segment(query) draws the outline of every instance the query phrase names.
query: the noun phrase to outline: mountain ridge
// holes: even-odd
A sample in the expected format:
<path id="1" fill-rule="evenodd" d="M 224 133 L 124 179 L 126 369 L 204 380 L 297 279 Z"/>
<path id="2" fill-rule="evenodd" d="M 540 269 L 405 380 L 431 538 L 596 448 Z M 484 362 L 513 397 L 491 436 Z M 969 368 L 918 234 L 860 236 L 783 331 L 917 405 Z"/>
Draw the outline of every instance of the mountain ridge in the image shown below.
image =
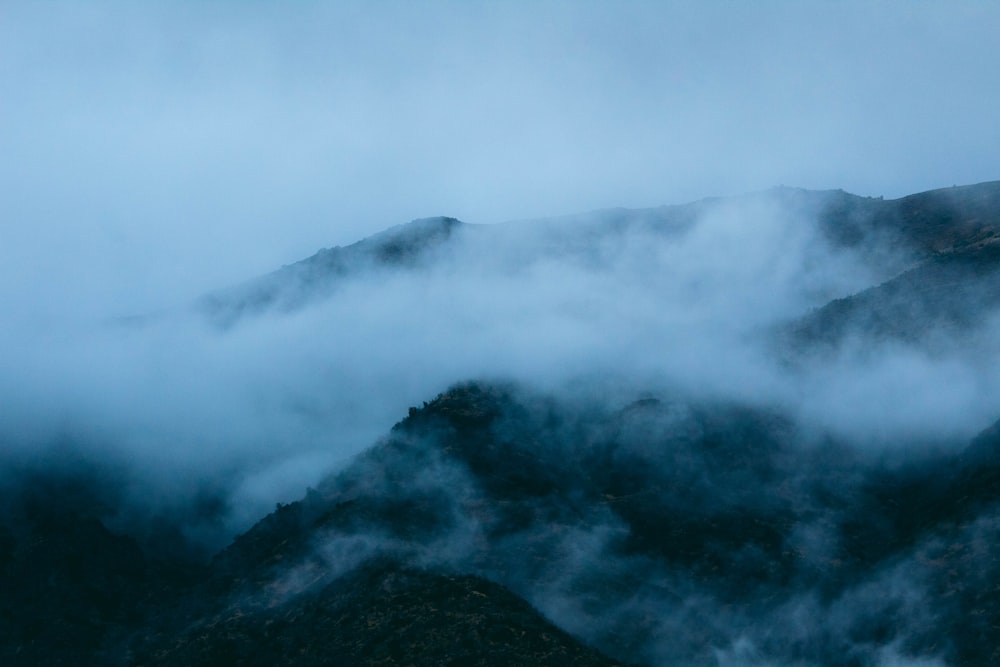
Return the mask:
<path id="1" fill-rule="evenodd" d="M 907 258 L 884 279 L 889 280 L 912 266 L 978 243 L 992 243 L 1000 231 L 1000 180 L 971 185 L 937 189 L 889 200 L 853 195 L 840 190 L 808 190 L 783 186 L 741 196 L 708 198 L 685 204 L 639 209 L 602 209 L 588 213 L 487 225 L 472 225 L 450 217 L 423 218 L 392 227 L 347 246 L 319 250 L 314 255 L 238 286 L 206 294 L 196 303 L 196 310 L 223 329 L 233 326 L 245 317 L 273 310 L 289 312 L 322 300 L 336 289 L 337 283 L 353 276 L 363 276 L 374 270 L 412 269 L 425 264 L 431 253 L 447 248 L 461 234 L 475 228 L 478 233 L 496 236 L 515 228 L 534 228 L 541 236 L 543 250 L 559 252 L 576 247 L 590 248 L 598 238 L 637 229 L 661 235 L 684 235 L 708 212 L 719 206 L 739 206 L 751 202 L 774 200 L 775 205 L 815 219 L 819 229 L 835 246 L 856 247 L 869 243 L 883 247 L 875 261 L 884 260 L 890 250 Z"/>
<path id="2" fill-rule="evenodd" d="M 892 405 L 866 396 L 874 425 L 855 437 L 773 398 L 750 365 L 724 377 L 735 381 L 745 372 L 753 392 L 703 390 L 638 374 L 570 375 L 574 387 L 485 374 L 455 380 L 382 430 L 382 436 L 287 503 L 279 503 L 209 557 L 185 541 L 184 521 L 217 519 L 228 511 L 225 490 L 199 491 L 192 508 L 126 520 L 128 466 L 74 460 L 71 449 L 56 451 L 60 465 L 4 471 L 0 507 L 0 660 L 6 664 L 511 664 L 647 665 L 792 664 L 996 664 L 1000 659 L 1000 558 L 1000 423 L 995 410 L 971 438 L 892 430 L 890 447 L 879 440 L 880 413 Z M 788 218 L 764 240 L 778 241 L 811 225 L 789 252 L 805 249 L 803 263 L 848 254 L 858 263 L 829 262 L 830 272 L 859 265 L 878 278 L 874 285 L 819 304 L 780 322 L 771 352 L 800 375 L 823 363 L 844 374 L 838 355 L 856 343 L 865 367 L 896 345 L 928 356 L 976 352 L 1000 303 L 1000 191 L 1000 180 L 885 200 L 791 188 L 640 211 L 617 210 L 538 223 L 475 227 L 451 218 L 422 218 L 342 248 L 329 249 L 198 304 L 223 343 L 249 318 L 297 313 L 350 286 L 364 285 L 363 298 L 437 270 L 435 289 L 475 272 L 521 273 L 513 288 L 544 291 L 561 276 L 588 278 L 569 311 L 592 317 L 593 293 L 619 263 L 697 236 L 694 250 L 723 253 L 713 270 L 751 254 L 752 225 L 725 256 L 716 236 L 735 212 Z M 716 284 L 696 272 L 669 274 L 687 253 L 685 245 L 662 261 L 640 264 L 608 293 L 616 299 L 644 280 L 655 298 L 692 278 L 694 300 L 675 302 L 694 312 L 712 286 L 732 292 L 772 267 L 755 265 Z M 658 345 L 692 346 L 723 320 L 712 319 Z M 494 298 L 487 280 L 471 283 L 474 305 Z M 499 336 L 475 351 L 498 352 L 508 341 Z M 640 312 L 669 302 L 652 299 L 634 304 Z M 483 252 L 462 264 L 454 258 L 469 248 Z M 696 359 L 696 370 L 733 359 Z M 401 364 L 424 348 L 405 348 Z M 660 283 L 648 268 L 667 270 Z"/>
<path id="3" fill-rule="evenodd" d="M 466 383 L 449 389 L 399 422 L 386 440 L 296 502 L 278 509 L 222 552 L 213 567 L 222 572 L 258 572 L 258 579 L 241 581 L 239 590 L 263 590 L 303 566 L 316 579 L 303 590 L 325 586 L 373 558 L 386 557 L 441 573 L 474 572 L 546 605 L 546 566 L 536 572 L 533 562 L 560 557 L 561 545 L 623 520 L 627 529 L 613 529 L 598 556 L 606 570 L 593 582 L 570 579 L 565 595 L 589 596 L 598 590 L 612 608 L 644 586 L 615 562 L 640 564 L 643 581 L 662 565 L 672 572 L 687 572 L 706 594 L 740 614 L 781 615 L 781 604 L 760 604 L 761 597 L 793 598 L 814 587 L 823 605 L 833 607 L 869 579 L 906 565 L 921 569 L 933 583 L 925 595 L 943 605 L 948 590 L 959 591 L 961 615 L 912 635 L 906 617 L 884 619 L 882 631 L 905 641 L 913 655 L 933 654 L 974 609 L 986 624 L 1000 620 L 1000 598 L 938 577 L 948 569 L 921 563 L 921 552 L 937 553 L 943 535 L 967 549 L 982 549 L 984 538 L 961 537 L 978 515 L 992 516 L 1000 507 L 1000 482 L 993 456 L 976 452 L 996 449 L 994 425 L 955 456 L 918 460 L 899 468 L 867 463 L 840 447 L 802 448 L 780 418 L 723 406 L 676 409 L 672 404 L 646 398 L 603 417 L 569 409 L 506 384 Z M 649 642 L 680 641 L 655 624 L 624 629 L 614 624 L 595 636 L 599 647 L 630 662 L 650 664 Z M 843 637 L 820 635 L 797 647 L 772 647 L 776 655 L 826 664 L 844 651 L 859 657 L 888 639 L 876 634 L 847 650 Z M 819 507 L 824 521 L 832 521 L 838 547 L 823 554 L 804 544 L 790 550 L 800 525 L 812 525 Z M 989 664 L 1000 648 L 988 639 L 968 637 L 950 650 L 964 664 Z M 702 650 L 677 648 L 673 659 L 689 664 L 712 664 L 704 649 L 724 639 L 716 630 L 702 629 Z M 648 451 L 650 417 L 654 424 L 667 417 L 672 448 L 657 454 Z M 983 568 L 994 577 L 1000 570 L 980 558 L 964 563 L 944 554 L 953 569 Z M 559 442 L 567 436 L 580 438 L 575 459 L 565 459 Z M 808 476 L 776 494 L 771 484 L 786 484 L 791 469 Z M 481 524 L 482 537 L 464 537 L 468 520 Z M 692 499 L 700 499 L 703 510 L 687 517 Z M 479 547 L 460 546 L 469 539 L 488 541 Z M 693 633 L 689 620 L 673 632 Z M 367 544 L 365 535 L 375 535 L 382 546 Z M 644 651 L 626 648 L 637 639 Z M 689 475 L 697 469 L 711 481 Z M 426 487 L 418 478 L 437 480 Z"/>

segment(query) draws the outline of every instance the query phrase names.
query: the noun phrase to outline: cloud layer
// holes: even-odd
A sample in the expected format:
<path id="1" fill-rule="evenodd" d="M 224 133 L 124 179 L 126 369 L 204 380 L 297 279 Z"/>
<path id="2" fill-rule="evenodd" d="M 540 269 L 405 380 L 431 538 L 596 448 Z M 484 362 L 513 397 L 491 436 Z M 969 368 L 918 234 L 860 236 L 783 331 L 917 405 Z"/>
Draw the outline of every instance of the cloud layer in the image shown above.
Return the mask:
<path id="1" fill-rule="evenodd" d="M 961 444 L 1000 415 L 995 326 L 987 317 L 973 337 L 940 332 L 942 343 L 933 348 L 894 340 L 850 340 L 833 354 L 790 365 L 774 350 L 774 331 L 812 309 L 885 279 L 886 251 L 838 246 L 818 226 L 818 200 L 782 188 L 755 196 L 699 204 L 692 219 L 677 220 L 677 208 L 629 214 L 617 210 L 576 218 L 494 226 L 459 225 L 449 239 L 408 264 L 360 267 L 335 278 L 325 297 L 290 311 L 277 306 L 220 329 L 193 307 L 162 313 L 144 321 L 109 324 L 60 315 L 55 326 L 21 323 L 3 331 L 4 358 L 0 391 L 8 408 L 0 424 L 8 464 L 59 466 L 66 451 L 111 461 L 125 469 L 140 513 L 181 512 L 215 498 L 220 511 L 195 521 L 191 537 L 219 543 L 254 521 L 277 501 L 287 501 L 375 441 L 407 411 L 453 383 L 474 378 L 504 378 L 547 392 L 622 405 L 649 391 L 776 408 L 810 428 L 848 440 L 865 449 L 898 454 L 947 441 Z M 278 274 L 291 291 L 316 289 Z"/>

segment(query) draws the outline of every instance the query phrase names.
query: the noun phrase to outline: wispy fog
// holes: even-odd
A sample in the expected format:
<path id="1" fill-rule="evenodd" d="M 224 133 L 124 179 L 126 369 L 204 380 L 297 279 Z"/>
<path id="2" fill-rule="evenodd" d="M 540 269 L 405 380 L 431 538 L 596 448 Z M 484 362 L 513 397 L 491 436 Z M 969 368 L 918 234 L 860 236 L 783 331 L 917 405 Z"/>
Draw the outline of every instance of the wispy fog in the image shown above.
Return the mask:
<path id="1" fill-rule="evenodd" d="M 886 278 L 883 264 L 829 245 L 809 222 L 815 214 L 763 197 L 707 208 L 692 228 L 664 236 L 653 227 L 584 239 L 563 232 L 584 220 L 467 229 L 428 267 L 347 278 L 328 301 L 286 315 L 266 314 L 220 332 L 185 309 L 197 296 L 416 217 L 443 213 L 481 224 L 616 206 L 649 206 L 790 185 L 893 196 L 937 186 L 995 178 L 1000 139 L 996 117 L 999 8 L 993 3 L 932 4 L 778 3 L 763 7 L 705 3 L 381 4 L 9 3 L 0 6 L 0 385 L 2 450 L 7 461 L 40 460 L 56 466 L 65 452 L 83 450 L 135 470 L 135 494 L 161 506 L 215 493 L 228 498 L 225 531 L 244 526 L 275 500 L 286 500 L 373 441 L 412 406 L 470 377 L 505 377 L 549 389 L 659 386 L 787 407 L 803 418 L 857 440 L 892 444 L 904 433 L 929 438 L 972 434 L 996 415 L 995 338 L 986 334 L 972 352 L 953 346 L 944 355 L 887 343 L 886 354 L 853 354 L 849 345 L 812 368 L 781 365 L 762 342 L 769 328 Z M 115 317 L 164 313 L 142 327 L 109 324 Z M 519 252 L 572 246 L 527 261 Z"/>
<path id="2" fill-rule="evenodd" d="M 902 469 L 898 484 L 919 502 L 941 505 L 934 466 L 1000 417 L 1000 321 L 995 276 L 970 290 L 938 254 L 956 235 L 926 240 L 948 211 L 919 209 L 921 228 L 907 237 L 889 216 L 868 230 L 850 215 L 889 197 L 999 178 L 1000 4 L 992 2 L 625 2 L 135 3 L 0 2 L 0 502 L 48 475 L 57 481 L 33 491 L 58 505 L 59 475 L 78 476 L 109 530 L 130 533 L 151 552 L 200 557 L 219 549 L 279 504 L 308 496 L 293 512 L 336 511 L 364 495 L 432 514 L 426 535 L 396 534 L 361 511 L 351 529 L 307 536 L 309 556 L 277 572 L 262 594 L 279 601 L 379 554 L 401 554 L 405 563 L 477 573 L 506 585 L 564 628 L 601 647 L 654 664 L 675 664 L 691 654 L 720 665 L 774 664 L 775 656 L 886 665 L 938 665 L 961 604 L 939 589 L 946 555 L 973 589 L 986 553 L 956 556 L 948 537 L 920 535 L 887 486 L 886 504 L 862 477 Z M 491 490 L 492 473 L 464 465 L 442 433 L 419 433 L 434 404 L 384 440 L 392 425 L 452 386 L 472 379 L 513 386 L 524 411 L 496 432 L 542 486 L 569 470 L 536 500 Z M 975 272 L 995 270 L 1000 227 L 988 191 L 966 224 Z M 884 284 L 919 262 L 942 261 L 935 296 L 901 287 L 894 297 L 877 292 L 854 311 L 841 299 Z M 703 549 L 684 567 L 633 544 L 658 531 L 666 516 Z M 955 499 L 954 545 L 995 545 L 996 513 L 975 514 Z M 899 559 L 861 543 L 881 530 L 899 544 Z M 947 301 L 939 319 L 903 318 Z M 408 220 L 444 215 L 388 231 L 358 246 L 344 247 Z M 787 591 L 749 602 L 758 586 Z M 949 493 L 964 483 L 953 460 Z M 879 636 L 878 616 L 899 632 Z"/>
<path id="3" fill-rule="evenodd" d="M 776 332 L 818 306 L 885 280 L 885 269 L 907 259 L 905 246 L 845 248 L 832 242 L 817 223 L 817 204 L 780 189 L 749 197 L 704 203 L 693 219 L 677 222 L 670 207 L 634 214 L 628 224 L 620 211 L 529 223 L 463 226 L 408 264 L 360 265 L 322 289 L 280 273 L 271 277 L 285 299 L 221 327 L 193 303 L 140 320 L 108 321 L 54 318 L 50 327 L 11 326 L 3 331 L 0 396 L 7 407 L 0 423 L 7 465 L 60 465 L 81 456 L 125 467 L 138 512 L 171 512 L 214 498 L 219 510 L 190 527 L 193 538 L 222 539 L 257 519 L 278 501 L 289 501 L 374 442 L 413 405 L 419 405 L 457 381 L 480 378 L 511 380 L 542 391 L 623 406 L 645 392 L 735 402 L 777 411 L 868 451 L 898 453 L 948 440 L 962 443 L 1000 416 L 997 336 L 990 322 L 963 338 L 943 331 L 936 347 L 890 340 L 849 340 L 832 353 L 790 362 L 774 344 Z M 392 234 L 429 228 L 420 222 Z"/>

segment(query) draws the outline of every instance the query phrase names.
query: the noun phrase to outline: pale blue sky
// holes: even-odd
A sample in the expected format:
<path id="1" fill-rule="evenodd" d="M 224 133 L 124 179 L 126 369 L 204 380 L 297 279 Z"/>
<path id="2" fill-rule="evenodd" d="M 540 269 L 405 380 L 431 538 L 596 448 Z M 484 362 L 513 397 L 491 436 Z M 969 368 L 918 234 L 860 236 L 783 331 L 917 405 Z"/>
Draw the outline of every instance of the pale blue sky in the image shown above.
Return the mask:
<path id="1" fill-rule="evenodd" d="M 1000 74 L 1000 4 L 993 2 L 858 2 L 240 3 L 12 2 L 0 3 L 0 296 L 29 310 L 65 303 L 96 311 L 143 310 L 177 302 L 416 217 L 446 213 L 473 222 L 493 222 L 618 206 L 648 206 L 737 193 L 783 184 L 892 197 L 935 187 L 1000 178 Z"/>

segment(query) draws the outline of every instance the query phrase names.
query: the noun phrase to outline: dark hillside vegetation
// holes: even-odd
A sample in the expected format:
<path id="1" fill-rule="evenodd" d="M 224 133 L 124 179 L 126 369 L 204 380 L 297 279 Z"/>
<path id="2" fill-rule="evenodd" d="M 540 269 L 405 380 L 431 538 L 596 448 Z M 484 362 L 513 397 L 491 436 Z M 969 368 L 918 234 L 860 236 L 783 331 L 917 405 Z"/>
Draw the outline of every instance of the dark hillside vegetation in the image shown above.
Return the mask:
<path id="1" fill-rule="evenodd" d="M 4 664 L 158 664 L 332 664 L 430 664 L 581 664 L 613 664 L 580 640 L 631 664 L 714 664 L 717 651 L 733 645 L 734 631 L 766 638 L 757 650 L 770 660 L 864 665 L 889 644 L 903 656 L 936 656 L 956 664 L 989 665 L 998 657 L 994 628 L 1000 621 L 1000 566 L 993 553 L 1000 526 L 1000 483 L 995 426 L 955 455 L 934 455 L 902 465 L 884 465 L 828 441 L 803 444 L 793 425 L 780 416 L 742 407 L 643 399 L 617 410 L 569 405 L 507 385 L 458 385 L 402 420 L 385 440 L 297 502 L 281 506 L 206 565 L 158 562 L 129 537 L 111 533 L 96 518 L 64 509 L 31 508 L 3 532 Z M 793 609 L 803 607 L 836 621 L 803 628 Z"/>
<path id="2" fill-rule="evenodd" d="M 1000 404 L 992 404 L 1000 318 L 1000 182 L 931 191 L 892 201 L 793 189 L 630 212 L 624 209 L 488 228 L 433 217 L 328 251 L 199 301 L 197 324 L 219 354 L 227 344 L 246 345 L 247 356 L 269 358 L 235 382 L 204 385 L 194 398 L 231 417 L 244 405 L 212 390 L 242 383 L 251 385 L 252 425 L 331 423 L 281 420 L 256 380 L 273 379 L 281 408 L 311 417 L 325 404 L 303 394 L 351 392 L 346 411 L 334 414 L 352 418 L 380 397 L 364 393 L 365 373 L 348 373 L 351 354 L 370 363 L 389 353 L 370 339 L 387 327 L 392 364 L 414 364 L 414 369 L 475 368 L 481 355 L 495 355 L 511 374 L 470 373 L 437 385 L 395 425 L 379 423 L 380 438 L 296 487 L 298 501 L 271 505 L 220 539 L 239 486 L 272 492 L 269 477 L 254 488 L 239 467 L 258 454 L 267 463 L 271 443 L 229 460 L 219 452 L 221 473 L 184 481 L 192 491 L 167 503 L 160 470 L 139 470 L 146 458 L 129 450 L 116 459 L 82 436 L 52 449 L 49 456 L 12 456 L 0 473 L 0 665 L 1000 665 Z M 263 329 L 319 308 L 327 299 L 335 313 L 326 320 L 301 319 L 305 329 L 317 326 L 316 348 L 303 357 L 284 356 L 282 335 L 299 329 Z M 738 228 L 735 243 L 716 237 L 734 222 L 779 220 L 763 238 L 801 256 L 754 261 L 755 229 Z M 163 420 L 126 422 L 171 457 L 195 456 L 178 443 L 149 436 Z M 897 365 L 888 364 L 891 383 L 850 383 L 902 349 Z M 361 341 L 333 335 L 351 328 L 353 311 L 372 306 Z M 379 389 L 399 397 L 409 375 L 371 374 Z M 531 344 L 540 331 L 538 349 L 505 358 L 501 345 Z M 192 421 L 206 413 L 165 409 L 166 421 Z M 169 356 L 154 356 L 156 383 L 168 376 Z M 433 276 L 402 296 L 380 292 Z M 446 355 L 419 357 L 444 337 Z M 915 365 L 920 372 L 899 381 L 890 374 Z M 432 291 L 457 286 L 432 307 Z M 562 374 L 537 370 L 555 357 Z M 365 288 L 339 303 L 336 295 L 362 284 Z M 450 329 L 438 321 L 452 316 L 464 326 Z M 765 299 L 774 289 L 787 289 L 775 304 Z M 292 362 L 308 373 L 278 372 Z"/>

